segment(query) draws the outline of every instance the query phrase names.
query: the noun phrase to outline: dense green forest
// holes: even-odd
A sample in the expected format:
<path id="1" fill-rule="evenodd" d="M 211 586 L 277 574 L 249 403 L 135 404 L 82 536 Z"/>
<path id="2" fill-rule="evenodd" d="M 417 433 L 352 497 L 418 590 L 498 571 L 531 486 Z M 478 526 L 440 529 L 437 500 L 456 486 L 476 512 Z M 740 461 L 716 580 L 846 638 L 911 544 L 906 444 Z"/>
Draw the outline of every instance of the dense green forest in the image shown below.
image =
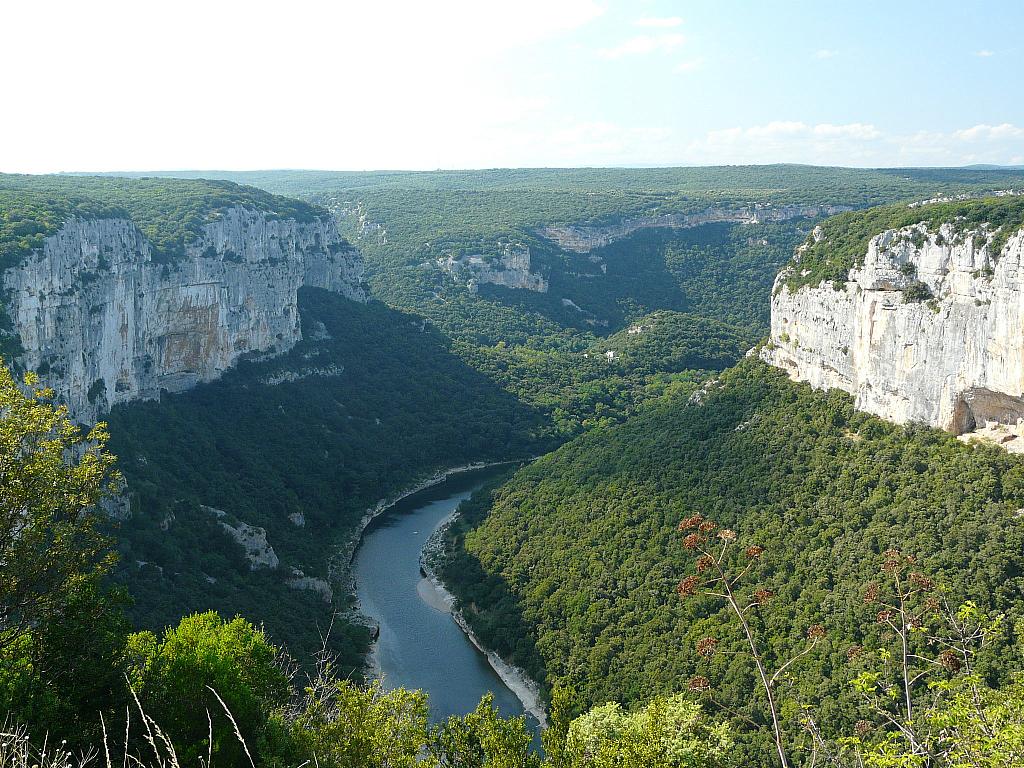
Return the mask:
<path id="1" fill-rule="evenodd" d="M 212 611 L 195 613 L 158 632 L 131 632 L 123 612 L 123 597 L 104 580 L 113 565 L 112 541 L 100 533 L 99 505 L 122 485 L 102 425 L 85 433 L 70 422 L 31 373 L 24 378 L 25 395 L 5 367 L 0 367 L 0 555 L 4 564 L 0 601 L 0 764 L 12 767 L 80 768 L 116 764 L 173 768 L 201 765 L 350 768 L 497 768 L 541 768 L 523 717 L 502 719 L 486 694 L 475 710 L 431 725 L 426 693 L 401 689 L 387 690 L 378 682 L 365 686 L 346 679 L 334 653 L 322 647 L 311 670 L 300 678 L 289 655 L 263 631 L 239 616 L 228 621 Z M 601 714 L 593 722 L 560 717 L 544 737 L 560 768 L 589 768 L 593 742 L 610 756 L 633 755 L 632 766 L 679 767 L 678 753 L 693 755 L 710 767 L 724 760 L 733 745 L 726 726 L 710 719 L 695 702 L 676 697 L 654 701 L 637 714 L 618 713 L 613 728 Z"/>
<path id="2" fill-rule="evenodd" d="M 349 535 L 365 507 L 441 468 L 474 460 L 514 459 L 541 453 L 589 429 L 621 423 L 651 399 L 689 388 L 708 374 L 732 366 L 767 330 L 768 297 L 774 275 L 814 224 L 814 220 L 752 225 L 714 224 L 684 230 L 644 230 L 585 255 L 561 251 L 530 228 L 539 222 L 604 220 L 617 205 L 621 214 L 691 209 L 713 202 L 811 202 L 832 179 L 828 202 L 855 206 L 904 194 L 966 189 L 1012 181 L 1005 174 L 988 172 L 902 173 L 780 167 L 764 169 L 688 169 L 639 171 L 540 171 L 439 174 L 272 174 L 240 177 L 332 206 L 356 190 L 369 218 L 386 222 L 387 243 L 350 231 L 368 257 L 371 288 L 384 303 L 361 307 L 317 291 L 304 291 L 300 300 L 306 341 L 282 359 L 242 364 L 221 381 L 162 401 L 121 406 L 110 417 L 114 444 L 129 482 L 134 514 L 117 530 L 122 558 L 118 574 L 136 599 L 130 615 L 138 626 L 160 628 L 188 611 L 212 608 L 264 620 L 274 636 L 300 656 L 314 647 L 322 624 L 333 608 L 349 606 L 343 570 L 335 572 L 335 603 L 285 585 L 294 567 L 307 576 L 327 578 L 329 557 Z M 156 243 L 177 244 L 219 206 L 242 200 L 280 215 L 312 216 L 316 209 L 225 181 L 75 177 L 3 177 L 24 200 L 98 200 L 124 207 Z M 551 283 L 547 294 L 486 285 L 473 294 L 433 267 L 432 259 L 448 252 L 486 252 L 511 237 L 530 246 L 534 265 Z M 245 556 L 206 507 L 225 511 L 230 522 L 261 526 L 281 560 L 279 569 L 250 571 Z M 367 638 L 364 628 L 341 621 L 332 637 L 345 665 L 355 670 Z M 261 383 L 288 372 L 317 369 L 337 372 L 268 386 Z M 193 447 L 187 458 L 176 449 L 184 443 Z M 301 513 L 309 528 L 289 522 Z M 307 449 L 316 434 L 318 451 Z"/>
<path id="3" fill-rule="evenodd" d="M 687 692 L 655 697 L 629 708 L 613 700 L 576 716 L 581 701 L 571 687 L 553 690 L 549 726 L 543 731 L 544 757 L 533 751 L 524 717 L 501 718 L 487 694 L 473 711 L 431 725 L 427 693 L 359 684 L 340 676 L 335 655 L 323 647 L 308 673 L 298 677 L 292 658 L 263 631 L 241 617 L 227 620 L 212 611 L 192 614 L 159 632 L 131 632 L 123 612 L 123 598 L 105 579 L 114 563 L 111 540 L 101 534 L 98 508 L 122 484 L 102 424 L 86 433 L 72 424 L 32 373 L 25 376 L 22 388 L 0 367 L 0 553 L 5 567 L 0 589 L 0 706 L 6 714 L 0 733 L 0 760 L 4 766 L 66 768 L 117 764 L 177 768 L 194 765 L 351 768 L 731 768 L 775 762 L 750 746 L 773 740 L 779 765 L 815 764 L 822 753 L 837 767 L 1001 768 L 1018 764 L 1024 745 L 1024 678 L 993 688 L 987 682 L 1005 665 L 991 663 L 1006 646 L 1003 617 L 988 615 L 968 601 L 943 613 L 935 582 L 916 568 L 929 565 L 891 547 L 881 554 L 883 581 L 866 584 L 864 604 L 883 607 L 875 620 L 881 642 L 874 647 L 851 646 L 845 654 L 848 666 L 866 660 L 849 685 L 861 694 L 870 718 L 858 720 L 850 735 L 832 739 L 816 725 L 834 713 L 816 708 L 798 710 L 803 739 L 783 725 L 795 712 L 773 701 L 776 676 L 828 641 L 825 624 L 810 624 L 804 649 L 782 664 L 765 687 L 772 726 L 749 719 L 739 727 L 715 713 L 711 681 L 701 674 L 690 679 Z M 761 583 L 748 607 L 740 608 L 731 591 L 748 572 L 763 580 L 756 566 L 772 557 L 762 545 L 734 545 L 748 565 L 730 563 L 726 555 L 738 534 L 697 513 L 678 523 L 685 550 L 704 552 L 696 561 L 697 574 L 681 580 L 676 590 L 681 598 L 728 598 L 746 632 L 750 652 L 731 658 L 723 669 L 733 675 L 737 659 L 753 661 L 761 671 L 775 651 L 774 622 L 763 620 L 776 596 Z M 710 662 L 727 654 L 713 635 L 698 640 L 698 654 Z M 815 679 L 796 667 L 783 680 L 787 694 Z M 1018 494 L 1017 464 L 998 478 L 1007 497 Z M 946 621 L 947 627 L 924 627 L 924 619 Z M 939 649 L 928 649 L 932 638 L 947 640 Z M 979 652 L 990 639 L 997 643 L 984 657 Z M 719 388 L 736 386 L 734 371 Z M 721 569 L 742 568 L 734 579 Z M 863 433 L 871 424 L 851 424 Z"/>
<path id="4" fill-rule="evenodd" d="M 957 597 L 1008 615 L 999 634 L 982 656 L 977 669 L 989 682 L 1005 681 L 1018 664 L 1024 564 L 1024 538 L 1016 515 L 1024 503 L 1024 461 L 995 448 L 970 447 L 937 430 L 896 426 L 856 411 L 846 393 L 817 392 L 752 359 L 703 386 L 680 387 L 620 425 L 591 431 L 519 471 L 508 483 L 477 495 L 451 533 L 441 575 L 457 593 L 466 616 L 484 640 L 550 686 L 563 683 L 579 690 L 581 707 L 614 700 L 630 706 L 658 694 L 684 690 L 695 674 L 709 677 L 714 698 L 734 714 L 734 727 L 747 732 L 750 757 L 769 754 L 753 669 L 742 653 L 742 638 L 724 606 L 707 596 L 685 601 L 675 595 L 677 582 L 695 572 L 675 529 L 683 519 L 698 513 L 736 531 L 743 543 L 765 549 L 756 569 L 757 584 L 774 596 L 771 611 L 758 612 L 752 620 L 767 637 L 769 657 L 782 660 L 800 646 L 809 627 L 821 623 L 830 639 L 802 662 L 786 693 L 789 727 L 797 731 L 799 705 L 814 706 L 833 733 L 848 729 L 863 715 L 849 683 L 847 655 L 851 647 L 879 645 L 881 631 L 863 597 L 889 547 L 916 555 L 919 569 Z M 698 642 L 709 635 L 724 649 L 710 664 L 700 655 Z"/>
<path id="5" fill-rule="evenodd" d="M 160 400 L 119 406 L 108 416 L 114 449 L 130 490 L 133 514 L 115 528 L 121 559 L 117 574 L 135 599 L 128 613 L 138 627 L 160 628 L 191 611 L 211 609 L 260 619 L 275 639 L 303 659 L 315 650 L 334 610 L 351 607 L 344 563 L 329 574 L 328 563 L 349 538 L 366 508 L 443 468 L 472 462 L 527 458 L 555 447 L 564 434 L 623 419 L 648 397 L 725 367 L 744 352 L 746 342 L 728 326 L 666 312 L 645 321 L 644 332 L 609 340 L 618 357 L 610 360 L 603 349 L 524 358 L 520 367 L 507 367 L 469 350 L 459 357 L 454 345 L 427 322 L 373 302 L 363 306 L 322 290 L 304 289 L 299 293 L 304 340 L 286 355 L 269 361 L 244 362 L 217 382 Z M 251 570 L 241 547 L 231 539 L 208 507 L 228 513 L 227 522 L 261 526 L 281 563 L 276 569 Z M 331 644 L 347 671 L 359 670 L 368 635 L 360 622 L 335 621 Z M 311 577 L 334 578 L 335 600 L 326 604 L 316 592 L 288 588 L 294 567 Z M 310 375 L 289 382 L 291 371 Z"/>
<path id="6" fill-rule="evenodd" d="M 250 172 L 203 171 L 150 174 L 187 178 L 221 178 L 262 188 L 275 193 L 303 198 L 314 195 L 346 195 L 345 199 L 365 201 L 371 218 L 391 226 L 402 220 L 426 239 L 450 236 L 453 231 L 490 236 L 512 227 L 611 222 L 626 216 L 701 210 L 709 204 L 746 205 L 755 203 L 872 206 L 899 199 L 925 199 L 937 194 L 957 194 L 1015 187 L 1024 175 L 1020 170 L 960 169 L 860 169 L 789 165 L 652 168 L 556 168 L 413 172 L 254 171 Z"/>
<path id="7" fill-rule="evenodd" d="M 109 416 L 112 443 L 131 492 L 133 514 L 116 530 L 122 560 L 117 574 L 136 600 L 129 613 L 138 626 L 161 628 L 192 611 L 215 609 L 228 616 L 240 613 L 263 621 L 275 639 L 300 658 L 316 650 L 334 609 L 347 607 L 350 597 L 340 588 L 335 603 L 324 603 L 316 592 L 291 590 L 286 583 L 295 567 L 310 577 L 328 578 L 328 562 L 353 531 L 366 508 L 440 469 L 475 461 L 525 458 L 553 445 L 541 417 L 449 353 L 447 341 L 430 325 L 377 303 L 359 304 L 319 289 L 304 289 L 299 293 L 304 340 L 286 355 L 264 362 L 244 362 L 217 382 L 160 400 L 119 406 Z M 217 518 L 203 507 L 224 510 L 232 519 L 263 528 L 281 562 L 278 568 L 251 571 L 241 548 L 222 529 Z M 336 621 L 333 639 L 347 671 L 360 667 L 366 632 Z"/>
<path id="8" fill-rule="evenodd" d="M 563 265 L 551 267 L 551 294 L 568 298 L 599 323 L 598 332 L 614 331 L 643 314 L 660 309 L 683 311 L 732 324 L 753 343 L 766 331 L 769 321 L 767 300 L 776 271 L 789 260 L 794 248 L 810 229 L 809 222 L 798 220 L 790 223 L 746 225 L 716 223 L 683 230 L 662 229 L 642 230 L 632 236 L 591 252 L 588 257 L 577 256 Z M 600 260 L 606 269 L 600 270 L 591 259 Z"/>
<path id="9" fill-rule="evenodd" d="M 756 586 L 751 621 L 769 665 L 800 655 L 778 690 L 785 740 L 799 752 L 821 739 L 848 738 L 866 718 L 875 656 L 851 649 L 884 647 L 890 636 L 864 597 L 896 546 L 914 557 L 915 578 L 943 585 L 942 599 L 1007 615 L 986 633 L 969 694 L 1005 711 L 1019 653 L 1022 541 L 1014 517 L 1024 505 L 1024 464 L 995 448 L 971 448 L 932 430 L 893 426 L 854 411 L 845 394 L 813 392 L 743 354 L 766 333 L 770 285 L 817 220 L 642 230 L 584 255 L 561 250 L 535 230 L 544 223 L 610 223 L 630 215 L 702 210 L 710 204 L 809 203 L 853 206 L 1017 186 L 1024 175 L 992 171 L 861 171 L 780 166 L 761 169 L 542 170 L 420 174 L 227 174 L 308 200 L 300 203 L 222 181 L 0 176 L 0 234 L 7 259 L 19 258 L 71 215 L 129 215 L 169 259 L 223 206 L 242 204 L 300 219 L 329 209 L 366 256 L 374 300 L 364 306 L 320 290 L 299 291 L 304 341 L 280 358 L 244 360 L 219 381 L 155 401 L 118 406 L 109 416 L 110 444 L 133 506 L 130 518 L 102 523 L 119 560 L 89 538 L 101 566 L 81 577 L 60 608 L 12 645 L 0 693 L 21 722 L 96 742 L 96 721 L 72 724 L 86 696 L 123 711 L 125 674 L 150 712 L 171 727 L 189 760 L 202 757 L 208 679 L 231 692 L 262 765 L 294 765 L 341 750 L 323 765 L 410 764 L 429 754 L 441 765 L 488 765 L 484 741 L 502 739 L 515 766 L 532 766 L 521 723 L 501 721 L 487 706 L 440 731 L 427 727 L 422 696 L 341 682 L 360 675 L 370 633 L 354 616 L 345 562 L 338 562 L 366 508 L 443 468 L 474 461 L 521 459 L 555 450 L 473 499 L 450 532 L 441 570 L 480 637 L 541 681 L 551 703 L 550 764 L 558 768 L 606 765 L 767 765 L 773 737 L 750 655 L 728 606 L 691 586 L 709 565 L 686 549 L 679 522 L 722 526 L 742 542 Z M 1003 239 L 1022 221 L 1019 198 L 913 208 L 896 205 L 825 221 L 826 243 L 805 256 L 815 278 L 848 269 L 876 229 L 964 212 L 967 222 L 990 221 Z M 508 242 L 527 246 L 547 293 L 455 283 L 435 261 L 449 254 L 496 256 Z M 327 626 L 332 670 L 311 701 L 274 660 L 286 652 L 309 672 Z M 276 568 L 254 568 L 221 524 L 261 526 L 280 561 Z M 240 759 L 237 740 L 222 718 L 212 744 L 222 761 Z M 297 573 L 331 581 L 334 598 L 288 586 Z M 45 674 L 62 664 L 74 669 L 53 688 Z M 401 743 L 405 763 L 371 752 Z M 884 751 L 887 725 L 862 743 Z M 350 206 L 356 206 L 381 228 L 362 229 Z M 808 712 L 823 725 L 818 737 L 806 727 Z M 935 722 L 954 716 L 934 704 Z"/>

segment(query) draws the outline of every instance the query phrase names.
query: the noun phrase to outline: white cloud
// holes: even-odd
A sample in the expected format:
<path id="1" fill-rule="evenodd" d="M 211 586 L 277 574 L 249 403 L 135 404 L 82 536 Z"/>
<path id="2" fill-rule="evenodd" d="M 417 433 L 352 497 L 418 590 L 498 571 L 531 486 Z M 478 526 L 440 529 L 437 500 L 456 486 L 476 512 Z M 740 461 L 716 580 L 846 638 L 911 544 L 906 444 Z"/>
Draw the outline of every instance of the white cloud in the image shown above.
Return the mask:
<path id="1" fill-rule="evenodd" d="M 775 121 L 768 124 L 713 130 L 700 140 L 690 142 L 683 151 L 684 162 L 699 164 L 728 164 L 789 162 L 852 166 L 945 165 L 954 166 L 978 163 L 1000 164 L 1013 162 L 1013 158 L 1019 156 L 1024 145 L 1024 128 L 1007 123 L 996 125 L 982 124 L 949 132 L 935 131 L 920 131 L 910 134 L 889 134 L 871 124 L 857 122 L 844 124 L 820 123 L 813 125 L 798 121 Z"/>
<path id="2" fill-rule="evenodd" d="M 502 69 L 540 44 L 556 47 L 605 12 L 605 3 L 594 0 L 523 0 L 512 5 L 453 0 L 440 4 L 387 0 L 365 3 L 325 3 L 320 0 L 292 0 L 286 11 L 273 0 L 181 0 L 173 5 L 117 0 L 91 5 L 72 0 L 53 0 L 47 3 L 16 3 L 5 9 L 6 28 L 47 32 L 12 36 L 0 48 L 0 70 L 12 72 L 32 61 L 32 78 L 15 78 L 5 86 L 10 103 L 33 104 L 29 113 L 0 123 L 0 169 L 5 171 L 142 170 L 185 168 L 323 167 L 335 168 L 464 166 L 474 162 L 488 164 L 497 124 L 510 125 L 507 116 L 533 122 L 543 108 L 528 100 L 535 92 L 504 76 Z M 110 87 L 71 87 L 75 84 L 117 83 Z M 60 98 L 38 98 L 40 93 L 61 94 Z"/>
<path id="3" fill-rule="evenodd" d="M 969 128 L 955 131 L 953 135 L 956 139 L 971 142 L 1011 139 L 1024 140 L 1024 129 L 1018 127 L 1008 123 L 997 125 L 979 124 Z"/>
<path id="4" fill-rule="evenodd" d="M 649 28 L 674 28 L 682 25 L 683 19 L 679 17 L 645 17 L 637 19 L 633 22 L 634 26 Z"/>
<path id="5" fill-rule="evenodd" d="M 995 52 L 985 49 L 977 51 L 974 55 L 978 57 L 985 58 L 991 57 L 995 55 Z"/>
<path id="6" fill-rule="evenodd" d="M 634 55 L 644 55 L 659 52 L 671 52 L 683 44 L 687 40 L 684 35 L 677 33 L 665 33 L 653 35 L 640 35 L 632 37 L 611 48 L 601 49 L 598 53 L 601 57 L 610 60 L 615 60 Z"/>
<path id="7" fill-rule="evenodd" d="M 839 51 L 834 49 L 819 49 L 814 53 L 814 58 L 821 60 L 831 59 L 839 55 Z"/>
<path id="8" fill-rule="evenodd" d="M 861 140 L 872 140 L 882 137 L 881 133 L 875 126 L 870 124 L 854 123 L 839 125 L 825 123 L 814 125 L 813 134 L 817 137 L 843 137 Z"/>
<path id="9" fill-rule="evenodd" d="M 674 67 L 674 72 L 679 73 L 688 73 L 696 71 L 703 67 L 705 60 L 701 57 L 697 57 L 692 59 L 686 60 L 679 63 Z"/>

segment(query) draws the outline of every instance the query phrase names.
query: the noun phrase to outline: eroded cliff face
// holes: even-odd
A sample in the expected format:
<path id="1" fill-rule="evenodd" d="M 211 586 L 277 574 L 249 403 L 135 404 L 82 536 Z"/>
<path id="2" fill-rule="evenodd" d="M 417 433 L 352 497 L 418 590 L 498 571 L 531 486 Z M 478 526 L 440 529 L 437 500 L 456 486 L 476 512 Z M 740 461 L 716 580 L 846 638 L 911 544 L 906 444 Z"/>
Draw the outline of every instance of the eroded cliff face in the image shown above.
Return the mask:
<path id="1" fill-rule="evenodd" d="M 186 247 L 185 257 L 170 263 L 154 262 L 150 243 L 132 222 L 124 219 L 70 220 L 37 251 L 3 275 L 4 303 L 25 352 L 17 362 L 26 369 L 39 371 L 45 384 L 53 388 L 78 421 L 90 423 L 116 403 L 159 397 L 161 391 L 177 392 L 218 377 L 246 353 L 279 353 L 290 349 L 301 337 L 296 291 L 303 286 L 320 287 L 363 301 L 362 261 L 327 218 L 306 222 L 274 218 L 242 208 L 232 208 L 204 227 L 201 237 Z"/>
<path id="2" fill-rule="evenodd" d="M 753 224 L 784 221 L 796 218 L 814 218 L 833 215 L 852 208 L 845 206 L 782 206 L 758 205 L 738 208 L 710 207 L 703 211 L 689 214 L 677 213 L 656 216 L 627 218 L 616 224 L 604 226 L 547 226 L 537 229 L 538 234 L 554 242 L 564 250 L 580 253 L 586 253 L 626 237 L 642 229 L 657 228 L 685 229 L 718 222 Z"/>
<path id="3" fill-rule="evenodd" d="M 541 275 L 531 271 L 531 257 L 529 247 L 509 244 L 504 247 L 502 255 L 497 258 L 490 258 L 480 255 L 472 255 L 461 257 L 449 256 L 438 259 L 437 264 L 457 282 L 464 282 L 471 291 L 475 293 L 481 283 L 495 284 L 515 289 L 523 289 L 543 293 L 548 291 L 548 281 Z"/>
<path id="4" fill-rule="evenodd" d="M 959 434 L 980 432 L 1014 449 L 1024 445 L 1024 351 L 1024 231 L 1012 236 L 998 254 L 991 251 L 989 229 L 964 230 L 949 222 L 933 232 L 924 224 L 884 232 L 872 238 L 862 266 L 850 271 L 848 283 L 837 289 L 829 283 L 790 291 L 785 281 L 799 266 L 799 258 L 778 277 L 772 301 L 771 341 L 762 351 L 763 359 L 786 370 L 792 378 L 820 388 L 840 388 L 855 395 L 857 407 L 898 423 L 920 422 Z"/>

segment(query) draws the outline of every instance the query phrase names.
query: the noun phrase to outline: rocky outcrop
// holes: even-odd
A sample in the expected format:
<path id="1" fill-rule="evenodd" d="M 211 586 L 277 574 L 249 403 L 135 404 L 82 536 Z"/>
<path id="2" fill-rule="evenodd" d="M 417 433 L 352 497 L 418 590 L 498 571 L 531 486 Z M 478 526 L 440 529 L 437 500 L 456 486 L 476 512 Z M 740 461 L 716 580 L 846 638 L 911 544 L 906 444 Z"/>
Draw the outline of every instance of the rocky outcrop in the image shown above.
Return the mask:
<path id="1" fill-rule="evenodd" d="M 37 251 L 3 274 L 5 302 L 24 351 L 17 364 L 38 372 L 79 421 L 92 422 L 116 403 L 159 397 L 161 391 L 176 392 L 216 378 L 245 354 L 285 352 L 301 338 L 296 292 L 303 286 L 320 287 L 363 301 L 361 259 L 328 218 L 300 222 L 233 207 L 205 226 L 182 258 L 169 262 L 156 261 L 149 241 L 133 222 L 124 219 L 70 220 Z"/>
<path id="2" fill-rule="evenodd" d="M 674 213 L 643 217 L 626 218 L 618 223 L 604 226 L 574 225 L 546 226 L 537 229 L 537 233 L 554 242 L 564 250 L 579 253 L 586 253 L 626 237 L 642 229 L 659 228 L 691 228 L 711 223 L 724 222 L 751 224 L 784 221 L 797 218 L 814 218 L 831 215 L 852 209 L 847 206 L 803 206 L 797 205 L 775 206 L 765 204 L 738 208 L 710 207 L 697 213 Z"/>
<path id="3" fill-rule="evenodd" d="M 335 197 L 327 197 L 320 201 L 341 222 L 347 225 L 346 231 L 351 232 L 358 241 L 368 240 L 379 245 L 384 245 L 388 243 L 386 227 L 381 223 L 371 219 L 365 205 L 362 201 L 355 201 L 341 200 Z"/>
<path id="4" fill-rule="evenodd" d="M 960 434 L 1007 424 L 1015 430 L 1024 413 L 1024 231 L 1011 236 L 998 253 L 992 252 L 990 228 L 964 230 L 954 221 L 932 231 L 924 224 L 883 232 L 871 240 L 862 266 L 852 269 L 844 287 L 828 284 L 791 291 L 785 282 L 799 268 L 799 259 L 779 275 L 772 301 L 771 340 L 761 352 L 763 359 L 786 370 L 792 378 L 820 388 L 840 388 L 854 395 L 857 407 L 898 423 L 919 422 Z"/>
<path id="5" fill-rule="evenodd" d="M 521 289 L 544 293 L 548 291 L 548 281 L 541 275 L 531 271 L 531 257 L 529 248 L 521 245 L 506 244 L 500 256 L 469 255 L 459 257 L 452 255 L 438 259 L 436 264 L 457 282 L 466 284 L 470 291 L 476 292 L 480 284 L 493 284 L 515 289 Z"/>
<path id="6" fill-rule="evenodd" d="M 301 569 L 293 568 L 291 570 L 292 577 L 286 580 L 286 584 L 289 588 L 302 591 L 309 591 L 313 592 L 319 596 L 324 603 L 331 603 L 333 600 L 333 588 L 327 580 L 322 578 L 306 576 Z"/>
<path id="7" fill-rule="evenodd" d="M 293 370 L 287 370 L 262 377 L 259 382 L 268 386 L 275 386 L 285 383 L 289 383 L 312 377 L 331 378 L 340 376 L 344 371 L 344 367 L 334 364 L 320 367 L 306 366 Z"/>
<path id="8" fill-rule="evenodd" d="M 276 569 L 280 563 L 278 556 L 268 541 L 266 529 L 258 526 L 254 526 L 229 516 L 227 512 L 213 507 L 202 506 L 205 511 L 215 516 L 223 529 L 243 550 L 250 565 L 250 570 L 269 569 Z"/>

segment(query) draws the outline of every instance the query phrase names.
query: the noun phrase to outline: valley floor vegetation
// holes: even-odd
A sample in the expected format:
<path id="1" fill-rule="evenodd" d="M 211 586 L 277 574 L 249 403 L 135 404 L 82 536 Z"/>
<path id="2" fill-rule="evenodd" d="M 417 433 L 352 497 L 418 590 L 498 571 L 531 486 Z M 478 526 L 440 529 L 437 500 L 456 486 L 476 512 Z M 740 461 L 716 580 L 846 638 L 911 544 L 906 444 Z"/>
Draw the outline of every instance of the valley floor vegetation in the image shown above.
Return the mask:
<path id="1" fill-rule="evenodd" d="M 802 625 L 816 616 L 791 611 L 770 587 L 780 587 L 759 564 L 773 560 L 768 549 L 697 513 L 673 526 L 683 550 L 697 556 L 695 570 L 674 588 L 680 598 L 729 605 L 740 642 L 725 642 L 710 634 L 697 639 L 694 652 L 717 674 L 758 674 L 763 696 L 752 698 L 743 726 L 717 706 L 711 677 L 694 675 L 684 692 L 652 696 L 629 707 L 605 702 L 581 713 L 579 695 L 562 684 L 551 689 L 551 724 L 544 734 L 545 757 L 533 753 L 524 718 L 500 718 L 486 696 L 474 712 L 431 726 L 423 692 L 359 685 L 341 677 L 329 651 L 319 653 L 315 670 L 302 679 L 289 657 L 265 632 L 239 617 L 227 620 L 213 612 L 195 613 L 160 633 L 129 631 L 122 595 L 105 579 L 113 564 L 112 542 L 98 531 L 98 505 L 120 486 L 102 423 L 85 435 L 30 374 L 24 379 L 27 395 L 0 366 L 0 553 L 4 563 L 0 592 L 0 706 L 8 715 L 0 734 L 0 766 L 281 766 L 508 768 L 721 768 L 750 764 L 979 768 L 1020 764 L 1024 747 L 1024 681 L 996 668 L 986 649 L 994 645 L 1008 652 L 1008 630 L 1017 628 L 1013 615 L 988 615 L 973 602 L 955 606 L 926 572 L 932 564 L 890 548 L 882 554 L 879 577 L 865 584 L 863 602 L 877 613 L 875 630 L 859 645 L 847 645 L 852 635 L 830 641 L 825 624 Z M 848 679 L 859 718 L 848 734 L 830 737 L 818 719 L 835 714 L 810 696 L 798 707 L 807 664 L 835 658 L 817 650 L 831 643 L 851 666 L 836 665 L 834 676 Z M 1008 498 L 1015 498 L 1021 469 L 983 455 L 977 470 L 996 472 Z M 752 759 L 740 747 L 751 729 L 774 743 L 776 759 Z M 898 431 L 857 416 L 849 424 L 869 441 L 898 436 Z M 800 624 L 803 648 L 776 642 L 775 612 L 784 624 Z M 724 386 L 743 387 L 743 370 Z M 670 602 L 671 590 L 653 595 L 661 604 Z M 713 625 L 695 622 L 703 633 Z"/>
<path id="2" fill-rule="evenodd" d="M 470 624 L 485 642 L 540 681 L 553 698 L 561 687 L 575 690 L 575 715 L 611 700 L 633 709 L 655 696 L 685 688 L 730 724 L 742 766 L 779 765 L 780 744 L 790 765 L 863 759 L 866 765 L 959 765 L 949 753 L 947 710 L 972 702 L 1020 711 L 1023 544 L 1018 514 L 1024 503 L 1024 462 L 998 449 L 966 445 L 934 429 L 893 425 L 856 411 L 845 393 L 816 391 L 755 360 L 747 360 L 712 381 L 668 393 L 623 424 L 590 432 L 517 472 L 510 481 L 477 494 L 448 533 L 446 555 L 436 564 Z"/>
<path id="3" fill-rule="evenodd" d="M 0 766 L 180 766 L 534 768 L 987 768 L 1024 765 L 1024 529 L 1024 463 L 993 447 L 968 447 L 935 430 L 892 425 L 855 411 L 848 396 L 797 385 L 743 353 L 765 335 L 772 278 L 818 221 L 706 225 L 687 230 L 644 230 L 583 255 L 564 251 L 536 231 L 547 224 L 613 224 L 623 217 L 735 205 L 823 202 L 851 207 L 1014 185 L 1020 173 L 946 170 L 855 171 L 778 166 L 773 168 L 538 171 L 420 174 L 265 174 L 245 178 L 333 209 L 359 204 L 376 230 L 342 214 L 342 226 L 365 254 L 375 301 L 363 306 L 317 289 L 299 291 L 304 340 L 284 355 L 243 361 L 218 381 L 162 400 L 121 405 L 91 431 L 80 431 L 31 374 L 21 386 L 0 366 L 0 705 Z M 543 755 L 534 754 L 524 720 L 501 718 L 486 698 L 474 712 L 432 725 L 424 693 L 367 684 L 360 675 L 368 639 L 331 557 L 349 541 L 367 507 L 447 465 L 544 456 L 466 503 L 436 566 L 477 635 L 540 682 L 550 707 Z M 223 182 L 0 176 L 0 266 L 24 257 L 69 216 L 131 216 L 148 235 L 160 259 L 178 258 L 198 227 L 224 206 L 243 205 L 294 218 L 324 215 L 324 209 Z M 437 256 L 492 252 L 511 239 L 529 247 L 548 294 L 458 283 L 435 267 Z M 827 244 L 805 255 L 815 279 L 843 274 L 875 227 L 949 212 L 944 205 L 913 214 L 903 205 L 826 222 Z M 263 527 L 282 565 L 257 571 L 217 521 Z M 1020 200 L 970 204 L 970 217 L 996 218 L 999 239 L 1021 222 Z M 133 514 L 118 523 L 97 511 L 127 480 Z M 334 599 L 288 584 L 297 571 L 335 585 Z M 0 342 L 15 338 L 0 316 Z"/>

